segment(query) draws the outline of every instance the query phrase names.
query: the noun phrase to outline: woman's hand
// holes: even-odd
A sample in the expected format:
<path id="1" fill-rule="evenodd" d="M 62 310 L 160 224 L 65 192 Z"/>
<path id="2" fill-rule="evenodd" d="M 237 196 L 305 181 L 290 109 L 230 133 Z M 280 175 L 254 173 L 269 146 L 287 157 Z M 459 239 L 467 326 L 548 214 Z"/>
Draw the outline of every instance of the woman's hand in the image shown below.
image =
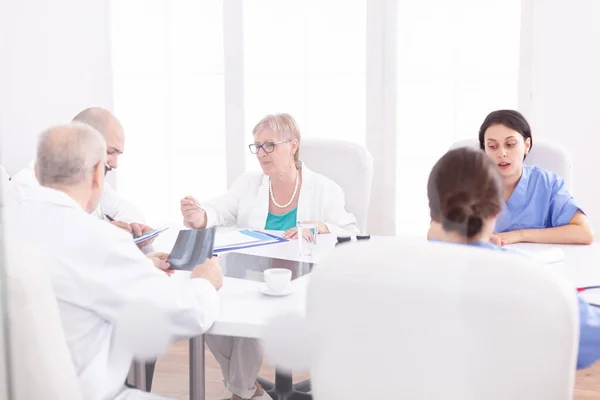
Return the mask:
<path id="1" fill-rule="evenodd" d="M 318 225 L 318 233 L 321 234 L 329 233 L 329 230 L 324 222 L 303 221 L 302 224 L 314 224 Z M 296 227 L 289 229 L 284 233 L 283 238 L 288 239 L 297 239 L 298 235 L 297 228 Z M 304 238 L 308 241 L 314 240 L 311 234 L 308 230 L 303 233 Z"/>
<path id="2" fill-rule="evenodd" d="M 184 225 L 191 228 L 196 229 L 205 228 L 207 223 L 206 218 L 206 213 L 200 206 L 198 201 L 192 196 L 187 196 L 180 200 L 180 208 L 182 215 L 184 219 Z"/>
<path id="3" fill-rule="evenodd" d="M 519 243 L 523 241 L 521 231 L 518 230 L 508 232 L 498 233 L 492 236 L 491 242 L 501 246 Z M 495 239 L 498 242 L 494 242 Z"/>
<path id="4" fill-rule="evenodd" d="M 507 243 L 503 243 L 502 239 L 496 234 L 495 234 L 490 237 L 490 242 L 495 245 L 500 246 L 502 246 Z"/>

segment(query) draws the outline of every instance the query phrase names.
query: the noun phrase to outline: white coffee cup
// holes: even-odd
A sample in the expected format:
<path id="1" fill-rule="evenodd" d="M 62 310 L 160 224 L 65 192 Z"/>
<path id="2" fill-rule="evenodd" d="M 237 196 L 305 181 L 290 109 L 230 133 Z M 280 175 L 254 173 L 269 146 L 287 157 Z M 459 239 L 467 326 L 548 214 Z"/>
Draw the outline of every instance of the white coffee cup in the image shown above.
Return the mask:
<path id="1" fill-rule="evenodd" d="M 273 293 L 280 293 L 284 292 L 288 290 L 291 284 L 291 280 L 292 276 L 291 270 L 280 268 L 272 268 L 264 271 L 264 279 L 267 286 L 269 290 Z"/>

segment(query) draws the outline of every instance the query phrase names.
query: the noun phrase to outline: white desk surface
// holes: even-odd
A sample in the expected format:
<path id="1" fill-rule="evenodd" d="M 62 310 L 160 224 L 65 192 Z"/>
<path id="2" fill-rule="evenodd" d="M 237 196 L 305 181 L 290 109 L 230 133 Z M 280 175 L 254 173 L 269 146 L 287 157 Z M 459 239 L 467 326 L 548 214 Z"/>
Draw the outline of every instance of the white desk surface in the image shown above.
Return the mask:
<path id="1" fill-rule="evenodd" d="M 293 293 L 287 296 L 279 297 L 272 297 L 265 295 L 260 291 L 264 283 L 248 280 L 225 277 L 223 286 L 220 291 L 221 299 L 221 315 L 208 332 L 209 334 L 235 336 L 258 338 L 262 337 L 264 327 L 270 319 L 282 314 L 289 313 L 304 315 L 306 287 L 310 276 L 306 275 L 292 281 Z M 249 254 L 284 259 L 317 263 L 322 261 L 334 247 L 336 237 L 331 235 L 320 235 L 317 249 L 313 256 L 299 256 L 299 248 L 296 240 L 286 242 L 240 250 L 236 250 L 237 253 Z M 180 227 L 173 227 L 160 235 L 154 242 L 154 249 L 157 251 L 170 252 L 175 241 Z M 172 279 L 184 279 L 188 276 L 188 272 L 177 271 Z"/>
<path id="2" fill-rule="evenodd" d="M 305 311 L 306 288 L 311 275 L 307 275 L 292 281 L 293 294 L 282 297 L 270 297 L 263 294 L 260 290 L 264 284 L 259 282 L 225 277 L 221 294 L 221 315 L 207 333 L 211 334 L 257 338 L 262 337 L 264 328 L 272 318 L 288 313 L 304 315 Z M 532 251 L 538 251 L 554 247 L 561 247 L 565 253 L 564 262 L 543 266 L 562 275 L 576 287 L 594 285 L 600 285 L 600 245 L 583 246 L 528 244 L 517 244 L 514 248 Z M 284 259 L 321 263 L 333 249 L 336 239 L 334 235 L 319 235 L 317 252 L 311 257 L 299 257 L 298 241 L 292 241 L 235 251 L 236 252 Z M 170 252 L 180 227 L 173 227 L 162 234 L 155 240 L 154 247 L 157 251 Z M 177 272 L 171 279 L 186 279 L 188 272 Z M 600 302 L 600 294 L 591 294 L 587 299 Z M 393 240 L 395 237 L 374 237 L 370 240 Z"/>
<path id="3" fill-rule="evenodd" d="M 560 245 L 521 243 L 507 247 L 532 251 L 539 251 L 552 248 L 561 248 L 564 252 L 564 258 L 562 262 L 553 264 L 549 264 L 542 267 L 556 272 L 562 275 L 577 287 L 596 285 L 600 285 L 600 244 L 594 244 L 589 246 L 579 245 Z"/>

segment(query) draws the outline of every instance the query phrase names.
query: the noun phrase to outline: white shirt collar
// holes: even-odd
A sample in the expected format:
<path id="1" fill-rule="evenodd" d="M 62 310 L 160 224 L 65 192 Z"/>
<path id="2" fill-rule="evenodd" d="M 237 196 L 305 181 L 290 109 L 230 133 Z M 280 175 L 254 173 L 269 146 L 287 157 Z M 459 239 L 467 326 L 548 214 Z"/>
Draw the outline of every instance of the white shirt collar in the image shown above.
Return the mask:
<path id="1" fill-rule="evenodd" d="M 19 198 L 21 202 L 28 201 L 36 201 L 54 204 L 59 206 L 79 209 L 85 212 L 79 203 L 66 193 L 58 190 L 46 187 L 40 185 L 35 187 L 20 185 L 19 190 Z"/>

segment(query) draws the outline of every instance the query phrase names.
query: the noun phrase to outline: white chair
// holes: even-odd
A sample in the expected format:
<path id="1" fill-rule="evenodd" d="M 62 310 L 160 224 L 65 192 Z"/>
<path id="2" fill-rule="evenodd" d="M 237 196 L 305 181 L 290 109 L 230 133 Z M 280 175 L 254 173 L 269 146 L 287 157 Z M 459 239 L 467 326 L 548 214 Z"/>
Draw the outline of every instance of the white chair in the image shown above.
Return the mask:
<path id="1" fill-rule="evenodd" d="M 332 180 L 340 186 L 344 192 L 346 203 L 346 210 L 355 216 L 362 232 L 366 231 L 368 210 L 370 201 L 373 170 L 373 160 L 369 151 L 360 145 L 345 141 L 326 139 L 310 139 L 303 139 L 301 143 L 300 158 L 312 171 L 322 174 Z M 289 398 L 304 399 L 311 399 L 310 395 L 305 394 L 310 388 L 310 382 L 306 381 L 293 386 L 291 376 L 277 368 L 275 384 L 262 378 L 258 378 L 259 382 L 275 400 Z"/>
<path id="2" fill-rule="evenodd" d="M 536 139 L 530 152 L 523 163 L 537 166 L 555 173 L 564 179 L 566 187 L 571 191 L 572 173 L 572 157 L 568 150 L 564 147 L 558 144 Z M 462 147 L 469 147 L 479 149 L 479 141 L 476 139 L 465 139 L 452 144 L 451 149 Z"/>
<path id="3" fill-rule="evenodd" d="M 10 375 L 15 400 L 43 399 L 52 400 L 82 400 L 83 398 L 62 327 L 57 303 L 51 285 L 47 270 L 41 258 L 35 255 L 29 247 L 14 241 L 7 240 L 0 245 L 5 245 L 6 257 L 7 307 L 9 314 L 8 326 L 9 338 Z"/>
<path id="4" fill-rule="evenodd" d="M 398 238 L 379 242 L 351 243 L 338 247 L 328 260 L 314 269 L 308 289 L 306 323 L 311 340 L 309 356 L 313 395 L 316 400 L 394 399 L 447 400 L 561 400 L 572 399 L 578 344 L 578 315 L 576 298 L 573 287 L 522 256 L 457 245 Z"/>
<path id="5" fill-rule="evenodd" d="M 9 315 L 8 326 L 9 360 L 10 376 L 15 400 L 43 399 L 48 400 L 83 400 L 83 395 L 63 330 L 57 301 L 53 291 L 48 271 L 41 257 L 27 244 L 13 240 L 3 240 L 0 236 L 0 246 L 5 246 L 6 254 L 7 309 Z M 109 355 L 107 369 L 110 373 L 105 382 L 97 381 L 97 385 L 113 384 L 123 378 L 123 383 L 128 370 L 122 368 L 125 360 L 129 361 L 136 355 L 145 360 L 165 353 L 170 339 L 168 332 L 163 329 L 167 324 L 167 316 L 158 309 L 151 315 L 142 312 L 140 306 L 134 303 L 123 308 L 121 315 L 116 316 L 112 346 L 112 351 Z M 166 398 L 129 390 L 127 398 L 152 399 L 161 400 Z M 154 332 L 151 337 L 146 334 L 150 331 Z M 121 385 L 117 385 L 115 391 L 119 390 Z"/>
<path id="6" fill-rule="evenodd" d="M 369 151 L 360 145 L 344 141 L 325 139 L 310 139 L 302 139 L 300 150 L 300 159 L 305 162 L 308 168 L 329 178 L 339 185 L 344 192 L 346 201 L 346 209 L 355 216 L 362 231 L 366 231 L 367 217 L 370 200 L 373 171 L 373 160 Z"/>

